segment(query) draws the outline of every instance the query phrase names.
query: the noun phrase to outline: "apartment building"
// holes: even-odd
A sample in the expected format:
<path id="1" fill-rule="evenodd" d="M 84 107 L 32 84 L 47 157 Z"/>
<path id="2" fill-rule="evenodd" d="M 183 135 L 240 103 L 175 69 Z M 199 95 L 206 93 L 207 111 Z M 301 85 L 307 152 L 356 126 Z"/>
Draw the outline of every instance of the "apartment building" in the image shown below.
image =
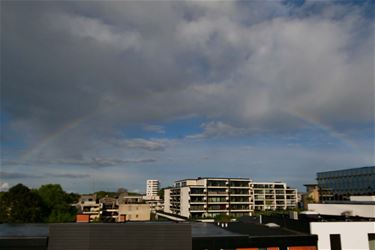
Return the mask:
<path id="1" fill-rule="evenodd" d="M 93 195 L 83 195 L 81 196 L 77 205 L 77 206 L 79 213 L 80 214 L 89 216 L 89 221 L 91 222 L 99 219 L 100 213 L 101 208 L 99 203 L 98 203 L 96 195 L 95 194 Z"/>
<path id="2" fill-rule="evenodd" d="M 160 184 L 158 180 L 147 180 L 146 183 L 146 197 L 147 195 L 148 199 L 152 199 L 154 197 L 158 196 L 158 195 Z"/>
<path id="3" fill-rule="evenodd" d="M 297 190 L 288 188 L 285 183 L 255 183 L 246 178 L 200 178 L 196 179 L 188 179 L 176 181 L 173 188 L 165 189 L 164 194 L 164 212 L 176 214 L 188 218 L 207 218 L 214 217 L 218 215 L 228 215 L 238 217 L 252 214 L 254 210 L 266 210 L 289 209 L 297 207 Z"/>
<path id="4" fill-rule="evenodd" d="M 176 180 L 174 188 L 166 189 L 164 194 L 165 196 L 164 211 L 170 213 L 177 214 L 189 218 L 197 218 L 214 217 L 218 215 L 229 215 L 236 216 L 251 215 L 253 211 L 253 195 L 251 189 L 251 180 L 243 178 L 199 178 L 197 179 L 188 179 L 177 181 Z"/>
<path id="5" fill-rule="evenodd" d="M 298 201 L 298 197 L 297 190 L 288 187 L 286 183 L 276 182 L 253 182 L 252 184 L 254 195 L 254 209 L 259 211 L 272 210 L 283 210 L 292 209 L 297 207 Z"/>

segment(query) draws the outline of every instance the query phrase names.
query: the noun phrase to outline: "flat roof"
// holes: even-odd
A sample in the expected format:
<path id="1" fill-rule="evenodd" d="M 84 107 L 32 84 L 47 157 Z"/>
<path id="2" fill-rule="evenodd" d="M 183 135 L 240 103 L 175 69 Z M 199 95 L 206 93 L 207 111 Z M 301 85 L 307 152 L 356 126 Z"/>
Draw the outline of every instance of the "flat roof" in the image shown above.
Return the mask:
<path id="1" fill-rule="evenodd" d="M 196 180 L 209 179 L 226 180 L 228 179 L 233 180 L 240 180 L 251 181 L 251 179 L 247 177 L 241 177 L 243 178 L 235 177 L 199 177 L 195 178 L 188 178 L 175 181 L 176 182 L 186 181 L 191 180 Z"/>
<path id="2" fill-rule="evenodd" d="M 13 237 L 48 237 L 49 233 L 49 224 L 35 223 L 37 224 L 31 223 L 27 223 L 23 224 L 0 224 L 0 238 Z"/>
<path id="3" fill-rule="evenodd" d="M 336 201 L 332 200 L 334 201 L 326 201 L 323 203 L 316 203 L 319 204 L 337 204 L 354 205 L 375 205 L 375 201 Z"/>
<path id="4" fill-rule="evenodd" d="M 198 223 L 191 223 L 192 231 L 192 236 L 193 238 L 198 237 L 247 237 L 247 235 L 228 231 L 211 223 L 203 223 L 196 222 Z"/>
<path id="5" fill-rule="evenodd" d="M 236 222 L 229 222 L 227 230 L 237 233 L 246 234 L 250 237 L 274 236 L 306 236 L 307 234 L 302 233 L 286 229 L 287 228 L 277 227 L 269 227 L 265 224 L 250 223 Z"/>
<path id="6" fill-rule="evenodd" d="M 357 170 L 368 169 L 375 169 L 375 166 L 366 166 L 364 167 L 353 168 L 345 169 L 333 170 L 329 171 L 317 172 L 317 174 L 327 173 L 340 172 Z"/>

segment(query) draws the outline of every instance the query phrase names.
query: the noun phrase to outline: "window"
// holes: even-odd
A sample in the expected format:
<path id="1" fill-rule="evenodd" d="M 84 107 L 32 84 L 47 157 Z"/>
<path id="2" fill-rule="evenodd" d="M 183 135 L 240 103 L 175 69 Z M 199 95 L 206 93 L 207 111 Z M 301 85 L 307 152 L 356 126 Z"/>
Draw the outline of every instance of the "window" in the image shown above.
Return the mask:
<path id="1" fill-rule="evenodd" d="M 375 250 L 375 234 L 368 234 L 369 246 L 369 250 Z"/>
<path id="2" fill-rule="evenodd" d="M 341 239 L 340 234 L 330 234 L 330 242 L 331 250 L 339 250 L 343 249 L 341 247 Z"/>

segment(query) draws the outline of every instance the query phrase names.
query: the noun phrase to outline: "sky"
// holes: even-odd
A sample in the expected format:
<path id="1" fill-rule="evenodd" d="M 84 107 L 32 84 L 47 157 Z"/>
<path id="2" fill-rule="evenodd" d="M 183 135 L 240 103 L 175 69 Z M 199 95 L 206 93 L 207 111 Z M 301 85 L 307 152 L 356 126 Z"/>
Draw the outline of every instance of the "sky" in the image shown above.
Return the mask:
<path id="1" fill-rule="evenodd" d="M 374 1 L 93 1 L 5 1 L 1 1 L 1 108 L 0 112 L 1 142 L 0 191 L 19 183 L 35 188 L 48 183 L 59 183 L 66 191 L 85 193 L 101 190 L 114 191 L 123 186 L 131 191 L 145 192 L 146 179 L 159 179 L 163 188 L 180 179 L 202 177 L 243 177 L 258 181 L 282 181 L 303 191 L 303 184 L 316 182 L 316 172 L 375 165 L 374 134 L 375 93 L 374 86 Z"/>

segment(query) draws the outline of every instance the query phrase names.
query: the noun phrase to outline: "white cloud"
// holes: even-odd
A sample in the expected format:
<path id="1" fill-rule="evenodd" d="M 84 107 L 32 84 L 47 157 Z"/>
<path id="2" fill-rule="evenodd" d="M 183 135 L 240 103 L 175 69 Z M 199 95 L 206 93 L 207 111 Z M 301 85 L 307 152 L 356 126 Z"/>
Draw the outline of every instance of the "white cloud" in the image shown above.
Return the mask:
<path id="1" fill-rule="evenodd" d="M 9 187 L 9 183 L 0 181 L 0 191 L 5 192 L 3 191 L 8 191 Z"/>
<path id="2" fill-rule="evenodd" d="M 205 123 L 201 124 L 201 128 L 203 129 L 203 132 L 199 134 L 189 135 L 185 138 L 192 139 L 200 139 L 216 137 L 232 136 L 236 136 L 248 134 L 256 132 L 257 132 L 261 131 L 257 129 L 235 127 L 229 124 L 225 123 L 221 121 L 212 121 Z"/>
<path id="3" fill-rule="evenodd" d="M 97 42 L 100 45 L 113 48 L 122 50 L 133 49 L 139 49 L 139 47 L 141 40 L 140 34 L 138 32 L 123 30 L 119 27 L 113 26 L 106 24 L 95 18 L 88 17 L 70 14 L 61 14 L 59 15 L 55 15 L 47 16 L 46 21 L 50 22 L 50 27 L 65 33 L 69 34 L 74 37 L 82 40 L 89 43 L 93 41 Z"/>
<path id="4" fill-rule="evenodd" d="M 3 112 L 10 115 L 9 126 L 3 126 L 9 141 L 21 141 L 32 148 L 37 145 L 36 153 L 22 163 L 59 165 L 96 166 L 110 166 L 140 162 L 155 161 L 155 155 L 162 155 L 171 149 L 171 139 L 124 139 L 128 126 L 163 123 L 181 117 L 199 117 L 209 122 L 202 123 L 202 133 L 188 137 L 202 138 L 250 134 L 254 131 L 286 132 L 292 135 L 303 126 L 316 125 L 343 133 L 350 129 L 361 133 L 361 125 L 372 124 L 374 120 L 374 35 L 374 22 L 363 14 L 370 6 L 316 2 L 317 8 L 289 6 L 277 1 L 185 2 L 133 2 L 111 1 L 106 3 L 79 1 L 68 6 L 63 3 L 47 4 L 40 2 L 30 5 L 26 12 L 23 4 L 3 3 L 2 42 L 2 86 Z M 163 134 L 164 128 L 158 125 L 144 125 L 144 130 Z"/>
<path id="5" fill-rule="evenodd" d="M 133 149 L 142 149 L 152 151 L 161 151 L 165 150 L 168 145 L 168 140 L 164 139 L 147 139 L 135 138 L 137 139 L 118 140 L 115 144 L 120 145 Z"/>
<path id="6" fill-rule="evenodd" d="M 165 134 L 165 130 L 163 126 L 157 125 L 147 125 L 143 126 L 143 128 L 145 131 L 154 132 L 162 134 Z"/>

